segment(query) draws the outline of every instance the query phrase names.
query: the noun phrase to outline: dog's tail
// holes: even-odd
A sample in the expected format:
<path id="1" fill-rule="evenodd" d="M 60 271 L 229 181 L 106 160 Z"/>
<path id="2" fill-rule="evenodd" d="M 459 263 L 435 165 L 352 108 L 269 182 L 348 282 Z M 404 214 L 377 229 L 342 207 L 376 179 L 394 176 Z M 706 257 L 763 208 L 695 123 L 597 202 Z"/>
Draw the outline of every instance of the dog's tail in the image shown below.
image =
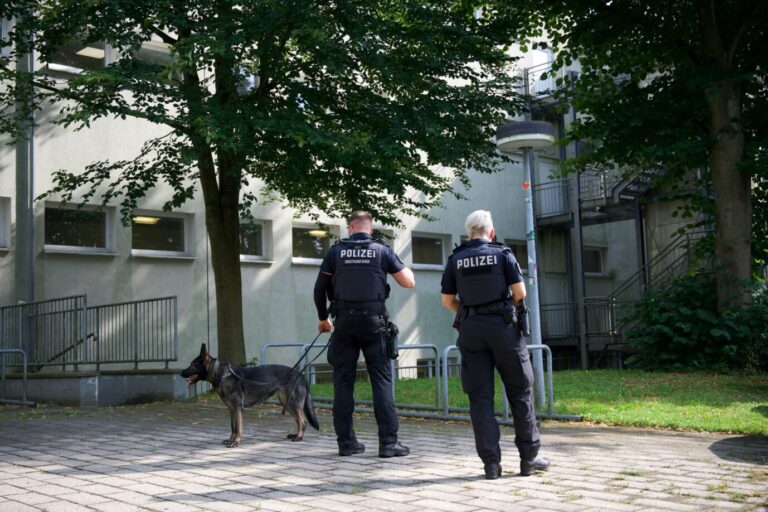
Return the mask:
<path id="1" fill-rule="evenodd" d="M 319 424 L 318 420 L 316 416 L 309 388 L 309 386 L 305 383 L 307 391 L 306 398 L 304 402 L 304 412 L 310 425 L 316 430 L 319 430 Z M 300 378 L 304 379 L 303 374 Z"/>

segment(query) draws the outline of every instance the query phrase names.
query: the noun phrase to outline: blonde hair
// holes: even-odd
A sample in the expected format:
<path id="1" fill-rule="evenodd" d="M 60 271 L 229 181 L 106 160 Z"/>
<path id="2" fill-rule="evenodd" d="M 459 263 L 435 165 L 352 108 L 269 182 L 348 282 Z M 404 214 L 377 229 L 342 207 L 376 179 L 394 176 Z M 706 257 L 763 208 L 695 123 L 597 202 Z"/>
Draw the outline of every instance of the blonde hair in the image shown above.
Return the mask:
<path id="1" fill-rule="evenodd" d="M 468 215 L 465 222 L 465 227 L 468 238 L 471 239 L 483 237 L 490 238 L 490 233 L 493 228 L 491 213 L 485 210 L 477 210 Z"/>

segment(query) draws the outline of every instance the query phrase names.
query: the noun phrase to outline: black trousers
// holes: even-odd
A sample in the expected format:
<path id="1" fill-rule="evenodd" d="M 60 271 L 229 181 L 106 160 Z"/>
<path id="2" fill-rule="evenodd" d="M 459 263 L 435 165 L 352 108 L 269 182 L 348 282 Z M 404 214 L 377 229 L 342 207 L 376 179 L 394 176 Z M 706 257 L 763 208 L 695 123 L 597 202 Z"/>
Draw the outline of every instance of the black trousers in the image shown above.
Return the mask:
<path id="1" fill-rule="evenodd" d="M 477 452 L 484 463 L 499 463 L 501 458 L 499 425 L 494 415 L 494 368 L 499 371 L 509 402 L 515 430 L 515 440 L 521 459 L 530 460 L 538 454 L 540 442 L 531 393 L 533 374 L 529 353 L 524 340 L 519 335 L 515 326 L 506 324 L 502 316 L 495 315 L 473 315 L 466 318 L 460 328 L 458 344 L 462 357 L 461 372 L 462 386 L 470 401 L 470 411 Z"/>
<path id="2" fill-rule="evenodd" d="M 361 350 L 366 363 L 373 393 L 374 413 L 378 426 L 378 437 L 381 444 L 396 443 L 399 426 L 393 395 L 391 365 L 386 353 L 385 334 L 385 320 L 379 316 L 348 315 L 340 312 L 336 319 L 334 335 L 328 350 L 328 361 L 333 367 L 334 396 L 333 405 L 334 425 L 339 445 L 356 440 L 353 424 L 354 400 L 353 396 L 358 358 Z"/>

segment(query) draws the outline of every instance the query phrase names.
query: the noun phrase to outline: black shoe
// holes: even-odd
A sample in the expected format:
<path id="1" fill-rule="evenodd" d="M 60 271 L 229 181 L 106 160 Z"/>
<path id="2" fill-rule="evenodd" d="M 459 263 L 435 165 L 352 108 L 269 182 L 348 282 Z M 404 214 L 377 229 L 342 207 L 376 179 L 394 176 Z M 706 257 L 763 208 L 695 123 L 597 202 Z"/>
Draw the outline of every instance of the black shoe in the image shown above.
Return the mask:
<path id="1" fill-rule="evenodd" d="M 352 442 L 341 443 L 339 446 L 339 456 L 349 456 L 357 454 L 361 454 L 365 452 L 365 445 L 357 441 L 350 441 Z"/>
<path id="2" fill-rule="evenodd" d="M 385 458 L 407 456 L 410 452 L 409 447 L 402 445 L 399 441 L 394 443 L 386 444 L 379 444 L 379 457 Z"/>
<path id="3" fill-rule="evenodd" d="M 485 473 L 485 478 L 489 480 L 497 479 L 501 476 L 502 472 L 501 466 L 497 463 L 486 463 L 484 467 Z"/>
<path id="4" fill-rule="evenodd" d="M 550 465 L 549 461 L 545 458 L 541 456 L 538 456 L 531 460 L 521 460 L 520 467 L 520 474 L 523 476 L 529 476 L 537 472 L 546 471 Z"/>

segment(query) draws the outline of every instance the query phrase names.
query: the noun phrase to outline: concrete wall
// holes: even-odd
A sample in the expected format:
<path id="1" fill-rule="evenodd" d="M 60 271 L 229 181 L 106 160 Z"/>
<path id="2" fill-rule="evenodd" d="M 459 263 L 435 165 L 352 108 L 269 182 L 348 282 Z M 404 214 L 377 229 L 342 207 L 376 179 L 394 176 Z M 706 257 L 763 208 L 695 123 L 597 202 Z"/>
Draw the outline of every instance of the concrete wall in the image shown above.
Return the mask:
<path id="1" fill-rule="evenodd" d="M 190 394 L 186 386 L 186 381 L 173 371 L 156 371 L 156 372 L 55 374 L 48 376 L 32 376 L 28 378 L 26 396 L 27 400 L 42 402 L 50 402 L 78 406 L 108 406 L 162 400 L 187 398 Z M 24 395 L 24 381 L 19 375 L 6 376 L 4 394 L 0 394 L 0 398 L 21 400 Z"/>

